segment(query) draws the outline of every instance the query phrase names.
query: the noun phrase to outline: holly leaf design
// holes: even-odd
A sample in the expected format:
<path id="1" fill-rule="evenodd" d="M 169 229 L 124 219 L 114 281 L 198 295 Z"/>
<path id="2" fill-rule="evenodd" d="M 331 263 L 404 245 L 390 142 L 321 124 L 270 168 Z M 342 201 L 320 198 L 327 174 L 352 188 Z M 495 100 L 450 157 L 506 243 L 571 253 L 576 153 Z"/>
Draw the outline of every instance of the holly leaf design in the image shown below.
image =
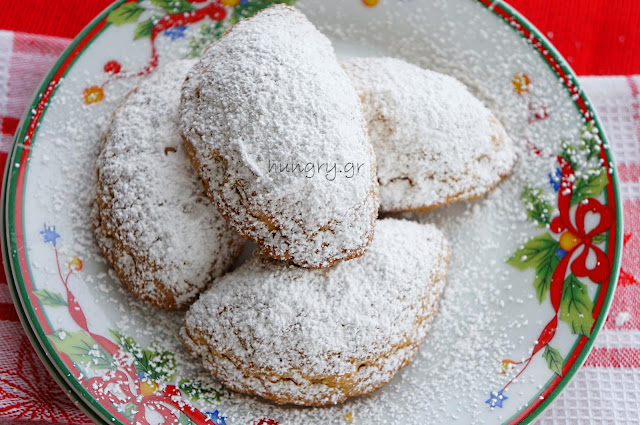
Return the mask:
<path id="1" fill-rule="evenodd" d="M 167 14 L 171 14 L 182 13 L 191 11 L 195 10 L 191 4 L 185 0 L 151 0 L 151 4 L 161 7 Z"/>
<path id="2" fill-rule="evenodd" d="M 576 180 L 573 189 L 571 201 L 571 205 L 574 205 L 588 198 L 593 198 L 597 197 L 601 194 L 608 183 L 608 178 L 606 170 L 603 168 L 599 168 Z"/>
<path id="3" fill-rule="evenodd" d="M 550 253 L 540 262 L 536 268 L 536 273 L 533 285 L 536 291 L 537 298 L 540 304 L 545 300 L 546 296 L 549 291 L 553 274 L 561 259 L 555 255 L 555 249 L 552 254 Z"/>
<path id="4" fill-rule="evenodd" d="M 269 7 L 275 4 L 280 4 L 293 5 L 297 0 L 261 0 L 259 1 L 250 1 L 244 4 L 241 3 L 235 6 L 231 15 L 230 20 L 231 24 L 234 25 L 242 20 L 253 16 L 260 11 Z"/>
<path id="5" fill-rule="evenodd" d="M 109 369 L 114 368 L 112 356 L 98 344 L 95 339 L 83 331 L 77 332 L 69 332 L 62 329 L 48 335 L 47 338 L 54 344 L 58 351 L 65 354 L 77 365 L 84 367 L 89 367 L 94 370 Z"/>
<path id="6" fill-rule="evenodd" d="M 145 9 L 137 3 L 125 3 L 120 6 L 114 10 L 110 12 L 106 21 L 116 26 L 120 26 L 124 24 L 137 22 L 137 20 L 140 15 Z"/>
<path id="7" fill-rule="evenodd" d="M 151 18 L 138 24 L 134 32 L 134 41 L 143 38 L 151 37 L 154 25 L 154 20 L 155 19 Z"/>
<path id="8" fill-rule="evenodd" d="M 562 367 L 564 360 L 559 351 L 547 344 L 543 353 L 543 357 L 545 360 L 550 370 L 551 370 L 558 375 L 562 376 Z"/>
<path id="9" fill-rule="evenodd" d="M 67 303 L 63 297 L 58 293 L 50 291 L 45 289 L 40 289 L 42 290 L 37 290 L 33 291 L 33 295 L 34 293 L 38 299 L 42 304 L 47 306 L 56 307 L 67 306 Z"/>
<path id="10" fill-rule="evenodd" d="M 521 270 L 525 270 L 529 268 L 535 268 L 536 272 L 533 283 L 539 303 L 544 301 L 549 290 L 553 274 L 560 260 L 555 254 L 559 248 L 559 242 L 552 238 L 549 233 L 544 233 L 529 240 L 511 257 L 507 261 L 508 264 Z"/>
<path id="11" fill-rule="evenodd" d="M 224 394 L 225 389 L 222 387 L 217 388 L 211 385 L 198 380 L 193 381 L 188 379 L 181 379 L 178 384 L 178 388 L 193 401 L 204 401 L 210 403 L 219 401 Z"/>
<path id="12" fill-rule="evenodd" d="M 525 270 L 529 268 L 536 268 L 543 262 L 547 260 L 550 255 L 554 255 L 560 244 L 547 233 L 544 233 L 529 240 L 510 257 L 507 261 L 508 264 L 521 270 Z"/>
<path id="13" fill-rule="evenodd" d="M 589 337 L 591 333 L 591 329 L 595 321 L 592 314 L 593 308 L 593 303 L 588 293 L 586 285 L 579 280 L 574 274 L 570 274 L 563 284 L 563 291 L 560 306 L 560 318 L 570 325 L 572 333 L 583 335 Z"/>
<path id="14" fill-rule="evenodd" d="M 543 198 L 543 189 L 537 189 L 527 186 L 524 189 L 521 195 L 521 200 L 524 201 L 528 218 L 536 223 L 538 227 L 544 227 L 549 224 L 551 219 L 550 216 L 553 210 L 552 204 Z"/>

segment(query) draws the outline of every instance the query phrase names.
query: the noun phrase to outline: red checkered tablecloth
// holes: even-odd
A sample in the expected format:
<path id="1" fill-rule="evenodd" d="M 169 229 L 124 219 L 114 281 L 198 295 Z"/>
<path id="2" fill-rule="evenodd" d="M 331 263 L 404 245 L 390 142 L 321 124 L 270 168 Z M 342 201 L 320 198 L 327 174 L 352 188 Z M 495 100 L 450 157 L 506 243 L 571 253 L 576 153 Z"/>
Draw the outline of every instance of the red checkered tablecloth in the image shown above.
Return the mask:
<path id="1" fill-rule="evenodd" d="M 540 424 L 640 424 L 640 89 L 640 76 L 613 76 L 609 77 L 581 77 L 584 88 L 593 101 L 608 134 L 620 173 L 622 194 L 624 199 L 625 245 L 621 277 L 610 315 L 585 366 L 541 419 Z M 86 423 L 91 422 L 58 387 L 52 386 L 48 373 L 35 354 L 21 326 L 11 300 L 4 273 L 0 272 L 0 424 L 25 422 Z M 0 30 L 0 167 L 4 165 L 18 121 L 41 79 L 70 40 L 63 38 Z"/>

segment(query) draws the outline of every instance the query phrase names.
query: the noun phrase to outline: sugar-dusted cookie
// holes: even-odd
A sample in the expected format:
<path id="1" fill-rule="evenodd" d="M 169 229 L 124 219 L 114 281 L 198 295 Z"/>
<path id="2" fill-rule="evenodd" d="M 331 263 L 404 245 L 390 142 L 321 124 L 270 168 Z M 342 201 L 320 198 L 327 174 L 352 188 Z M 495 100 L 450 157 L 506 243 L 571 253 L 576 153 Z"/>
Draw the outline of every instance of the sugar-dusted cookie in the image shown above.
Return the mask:
<path id="1" fill-rule="evenodd" d="M 178 128 L 178 108 L 180 101 L 180 88 L 193 61 L 177 61 L 156 72 L 132 91 L 114 113 L 107 130 L 97 162 L 97 192 L 94 204 L 93 223 L 98 242 L 107 260 L 116 271 L 123 285 L 139 298 L 163 309 L 179 309 L 188 306 L 213 278 L 219 276 L 230 268 L 241 251 L 243 243 L 207 198 L 201 181 L 189 162 Z"/>
<path id="2" fill-rule="evenodd" d="M 372 239 L 378 204 L 374 154 L 367 137 L 359 99 L 352 85 L 337 61 L 331 43 L 298 10 L 278 4 L 240 23 L 207 50 L 189 73 L 182 91 L 181 130 L 192 163 L 204 181 L 210 195 L 221 213 L 239 233 L 257 243 L 262 253 L 274 259 L 287 260 L 304 267 L 324 268 L 337 261 L 361 256 Z"/>
<path id="3" fill-rule="evenodd" d="M 397 212 L 427 210 L 456 201 L 476 199 L 486 194 L 511 173 L 517 158 L 513 144 L 502 125 L 491 112 L 456 79 L 433 71 L 423 69 L 403 61 L 391 58 L 355 58 L 342 63 L 362 101 L 364 114 L 368 124 L 369 136 L 377 157 L 381 212 Z"/>
<path id="4" fill-rule="evenodd" d="M 330 269 L 309 270 L 257 256 L 233 272 L 221 278 L 193 304 L 180 334 L 191 352 L 202 357 L 204 367 L 229 388 L 239 392 L 261 396 L 277 403 L 316 406 L 339 403 L 347 398 L 372 393 L 389 382 L 396 372 L 410 363 L 426 336 L 438 308 L 438 302 L 444 287 L 449 255 L 449 247 L 442 233 L 432 226 L 386 218 L 378 222 L 373 242 L 363 257 L 339 263 Z"/>

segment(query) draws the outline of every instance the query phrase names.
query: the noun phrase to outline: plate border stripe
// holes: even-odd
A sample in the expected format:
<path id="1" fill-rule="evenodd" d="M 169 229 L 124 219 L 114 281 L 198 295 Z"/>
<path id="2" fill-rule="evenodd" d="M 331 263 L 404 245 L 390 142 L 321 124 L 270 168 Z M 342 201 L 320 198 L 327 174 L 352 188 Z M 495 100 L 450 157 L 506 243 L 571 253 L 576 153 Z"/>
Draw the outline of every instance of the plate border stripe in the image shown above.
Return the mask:
<path id="1" fill-rule="evenodd" d="M 24 246 L 22 198 L 30 149 L 40 122 L 46 112 L 48 101 L 54 93 L 60 81 L 86 47 L 109 25 L 106 21 L 108 14 L 123 3 L 134 2 L 138 0 L 118 0 L 102 12 L 80 33 L 62 54 L 41 85 L 31 105 L 18 128 L 6 167 L 3 187 L 4 211 L 3 209 L 5 239 L 2 245 L 11 264 L 5 264 L 8 279 L 25 307 L 22 311 L 26 316 L 42 348 L 53 357 L 52 361 L 60 371 L 67 370 L 62 375 L 78 394 L 80 402 L 90 404 L 101 416 L 114 418 L 108 422 L 128 423 L 127 419 L 112 406 L 107 409 L 90 395 L 73 376 L 74 365 L 67 356 L 58 354 L 45 336 L 52 331 L 35 296 L 30 292 L 33 288 Z M 610 230 L 608 242 L 608 255 L 612 268 L 611 279 L 599 286 L 594 311 L 598 316 L 590 338 L 579 337 L 563 367 L 563 376 L 556 376 L 549 381 L 546 387 L 519 412 L 507 420 L 505 424 L 529 424 L 544 411 L 570 380 L 586 359 L 597 335 L 606 320 L 606 315 L 612 302 L 620 267 L 622 247 L 622 210 L 617 172 L 615 168 L 609 175 L 609 183 L 607 187 L 607 203 L 616 205 L 616 226 Z M 512 7 L 501 1 L 481 0 L 469 0 L 481 4 L 503 20 L 522 36 L 527 39 L 548 65 L 561 79 L 581 114 L 587 119 L 593 119 L 600 132 L 605 148 L 600 152 L 606 166 L 613 163 L 606 136 L 599 121 L 591 108 L 589 100 L 579 87 L 576 75 L 550 42 L 531 23 Z"/>

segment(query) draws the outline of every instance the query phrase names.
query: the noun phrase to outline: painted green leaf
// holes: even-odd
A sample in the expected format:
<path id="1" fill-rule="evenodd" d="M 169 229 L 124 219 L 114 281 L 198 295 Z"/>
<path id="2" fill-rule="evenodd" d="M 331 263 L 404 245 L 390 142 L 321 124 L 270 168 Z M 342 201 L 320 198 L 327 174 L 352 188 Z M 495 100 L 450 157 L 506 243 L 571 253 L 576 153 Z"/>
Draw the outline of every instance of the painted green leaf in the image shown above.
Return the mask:
<path id="1" fill-rule="evenodd" d="M 543 198 L 543 190 L 530 187 L 525 187 L 521 195 L 521 200 L 524 201 L 528 218 L 536 223 L 540 227 L 544 227 L 550 223 L 550 216 L 553 210 L 553 206 Z"/>
<path id="2" fill-rule="evenodd" d="M 559 375 L 562 376 L 562 367 L 564 360 L 559 351 L 547 344 L 543 353 L 543 358 L 545 359 L 550 370 Z"/>
<path id="3" fill-rule="evenodd" d="M 151 4 L 161 7 L 167 14 L 173 14 L 187 12 L 195 10 L 191 4 L 185 0 L 151 0 Z"/>
<path id="4" fill-rule="evenodd" d="M 545 233 L 527 241 L 522 248 L 518 249 L 514 255 L 507 260 L 507 263 L 521 270 L 531 268 L 535 268 L 536 273 L 533 283 L 538 301 L 542 303 L 545 299 L 549 290 L 553 274 L 560 260 L 556 254 L 560 244 L 547 233 Z"/>
<path id="5" fill-rule="evenodd" d="M 137 404 L 131 403 L 126 404 L 123 414 L 126 417 L 132 422 L 133 422 L 135 416 L 135 412 L 140 408 L 136 405 Z"/>
<path id="6" fill-rule="evenodd" d="M 593 237 L 592 240 L 593 243 L 598 244 L 602 243 L 606 241 L 608 237 L 608 232 L 603 233 L 599 234 L 598 234 Z"/>
<path id="7" fill-rule="evenodd" d="M 82 367 L 87 367 L 87 365 L 94 370 L 107 369 L 113 368 L 112 356 L 99 345 L 91 336 L 84 332 L 70 332 L 63 330 L 59 330 L 46 336 L 56 346 L 57 350 L 68 355 L 71 360 L 76 364 Z"/>
<path id="8" fill-rule="evenodd" d="M 297 0 L 254 0 L 248 2 L 245 4 L 239 4 L 236 6 L 234 8 L 230 18 L 231 24 L 234 25 L 238 22 L 242 20 L 253 16 L 260 11 L 271 6 L 275 4 L 282 4 L 293 5 Z"/>
<path id="9" fill-rule="evenodd" d="M 507 263 L 520 270 L 524 270 L 530 268 L 537 268 L 543 261 L 549 261 L 549 256 L 554 255 L 560 245 L 556 240 L 551 237 L 549 233 L 544 233 L 529 240 L 510 257 L 507 261 Z"/>
<path id="10" fill-rule="evenodd" d="M 179 421 L 179 425 L 190 425 L 195 424 L 184 412 L 180 412 Z"/>
<path id="11" fill-rule="evenodd" d="M 552 276 L 560 261 L 560 260 L 555 254 L 555 250 L 547 256 L 540 262 L 536 268 L 536 275 L 533 283 L 539 303 L 543 303 L 550 288 Z"/>
<path id="12" fill-rule="evenodd" d="M 579 161 L 582 155 L 580 153 L 573 144 L 565 141 L 562 141 L 562 150 L 560 156 L 564 158 L 571 165 L 573 170 L 576 171 L 580 168 Z"/>
<path id="13" fill-rule="evenodd" d="M 153 19 L 149 19 L 138 24 L 138 25 L 134 32 L 134 40 L 137 40 L 141 38 L 151 37 L 153 29 L 154 24 L 153 23 Z"/>
<path id="14" fill-rule="evenodd" d="M 42 304 L 48 306 L 56 307 L 67 306 L 67 303 L 63 297 L 59 293 L 48 291 L 50 290 L 43 289 L 34 291 L 33 292 L 37 297 Z"/>
<path id="15" fill-rule="evenodd" d="M 139 374 L 141 372 L 147 374 L 149 371 L 148 356 L 145 356 L 144 350 L 140 347 L 132 337 L 123 334 L 116 330 L 110 330 L 110 333 L 115 342 L 120 346 L 123 351 L 132 355 L 132 362 L 134 367 Z"/>
<path id="16" fill-rule="evenodd" d="M 580 281 L 575 275 L 570 274 L 563 284 L 563 291 L 560 306 L 560 318 L 571 326 L 572 333 L 583 335 L 589 337 L 595 320 L 592 313 L 593 309 L 593 303 L 588 293 L 586 285 Z"/>
<path id="17" fill-rule="evenodd" d="M 107 22 L 108 22 L 116 26 L 120 26 L 124 24 L 136 22 L 141 13 L 146 10 L 136 3 L 125 3 L 120 6 L 111 12 L 110 13 L 107 18 Z"/>
<path id="18" fill-rule="evenodd" d="M 216 387 L 198 380 L 194 381 L 187 379 L 181 379 L 178 384 L 178 388 L 193 401 L 197 401 L 198 400 L 206 402 L 212 402 L 219 401 L 224 395 L 225 387 Z"/>
<path id="19" fill-rule="evenodd" d="M 200 26 L 199 34 L 197 36 L 191 37 L 188 43 L 190 52 L 187 57 L 194 58 L 200 57 L 206 48 L 221 37 L 226 32 L 227 28 L 223 22 L 219 21 L 214 23 L 205 23 Z"/>
<path id="20" fill-rule="evenodd" d="M 574 185 L 571 201 L 572 206 L 588 198 L 595 198 L 601 194 L 608 183 L 608 177 L 605 169 L 598 169 L 599 173 L 590 174 L 581 178 L 577 179 Z"/>
<path id="21" fill-rule="evenodd" d="M 118 331 L 116 330 L 109 330 L 110 333 L 115 343 L 128 352 L 132 352 L 136 344 L 134 339 L 130 336 L 126 336 Z"/>
<path id="22" fill-rule="evenodd" d="M 582 145 L 582 149 L 585 151 L 587 160 L 597 157 L 600 153 L 601 149 L 601 141 L 598 130 L 593 121 L 591 121 L 585 125 L 582 131 L 581 139 Z"/>
<path id="23" fill-rule="evenodd" d="M 579 141 L 570 142 L 562 141 L 562 149 L 560 155 L 571 164 L 574 171 L 577 171 L 587 166 L 592 166 L 596 164 L 594 160 L 600 155 L 602 142 L 597 128 L 593 122 L 588 122 L 582 129 Z"/>
<path id="24" fill-rule="evenodd" d="M 175 359 L 173 353 L 162 350 L 155 346 L 150 349 L 144 349 L 140 347 L 132 337 L 123 335 L 118 330 L 110 330 L 111 335 L 117 344 L 126 352 L 130 353 L 133 357 L 133 365 L 137 373 L 143 373 L 150 379 L 157 381 L 166 381 L 170 380 L 175 372 Z"/>
<path id="25" fill-rule="evenodd" d="M 147 367 L 147 373 L 150 378 L 154 380 L 158 380 L 167 381 L 172 379 L 176 367 L 173 353 L 166 351 L 162 351 L 157 347 L 151 347 L 150 351 L 146 349 L 142 350 L 142 357 L 139 362 Z"/>

